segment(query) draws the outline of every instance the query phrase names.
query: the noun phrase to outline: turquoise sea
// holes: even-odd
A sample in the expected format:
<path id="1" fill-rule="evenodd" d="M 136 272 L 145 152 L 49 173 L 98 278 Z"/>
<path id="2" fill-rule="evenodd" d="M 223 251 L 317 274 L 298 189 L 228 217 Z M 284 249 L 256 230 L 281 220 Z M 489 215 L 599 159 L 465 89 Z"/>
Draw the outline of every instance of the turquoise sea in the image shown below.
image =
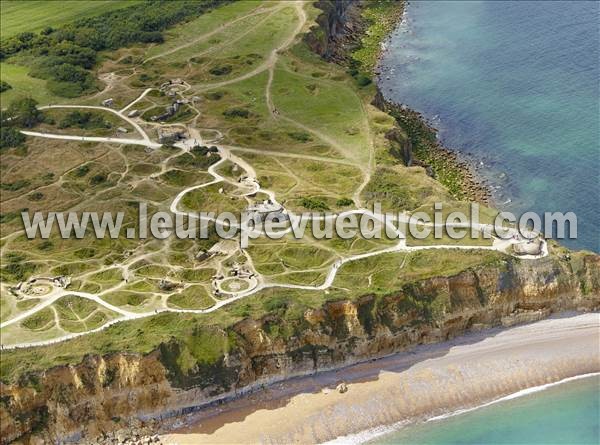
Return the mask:
<path id="1" fill-rule="evenodd" d="M 600 174 L 599 41 L 599 3 L 580 1 L 455 1 L 411 1 L 407 8 L 405 21 L 393 34 L 383 61 L 379 84 L 386 97 L 423 113 L 439 131 L 443 144 L 465 154 L 480 167 L 480 173 L 495 188 L 494 195 L 499 207 L 519 214 L 529 210 L 537 212 L 574 211 L 578 218 L 578 239 L 563 242 L 573 248 L 584 248 L 600 252 Z"/>
<path id="2" fill-rule="evenodd" d="M 557 385 L 538 392 L 498 403 L 466 413 L 405 428 L 369 442 L 375 444 L 411 445 L 416 444 L 448 445 L 479 444 L 493 445 L 497 444 L 524 445 L 584 444 L 597 445 L 600 441 L 600 376 L 594 376 Z"/>

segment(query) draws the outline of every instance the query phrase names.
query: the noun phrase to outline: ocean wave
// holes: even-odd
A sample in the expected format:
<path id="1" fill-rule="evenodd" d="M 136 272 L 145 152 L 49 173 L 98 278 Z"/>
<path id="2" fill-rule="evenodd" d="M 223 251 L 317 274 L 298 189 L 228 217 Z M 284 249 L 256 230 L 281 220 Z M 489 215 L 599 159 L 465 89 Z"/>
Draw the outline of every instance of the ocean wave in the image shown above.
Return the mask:
<path id="1" fill-rule="evenodd" d="M 444 414 L 428 418 L 424 422 L 438 421 L 484 408 L 502 402 L 518 398 L 543 391 L 550 388 L 570 382 L 587 378 L 600 376 L 600 372 L 593 372 L 570 377 L 554 382 L 524 389 L 474 407 L 461 409 Z M 346 445 L 363 444 L 396 431 L 409 425 L 415 423 L 410 421 L 404 420 L 393 424 L 380 426 L 363 431 L 358 433 L 341 436 L 333 440 L 325 442 L 321 445 Z"/>

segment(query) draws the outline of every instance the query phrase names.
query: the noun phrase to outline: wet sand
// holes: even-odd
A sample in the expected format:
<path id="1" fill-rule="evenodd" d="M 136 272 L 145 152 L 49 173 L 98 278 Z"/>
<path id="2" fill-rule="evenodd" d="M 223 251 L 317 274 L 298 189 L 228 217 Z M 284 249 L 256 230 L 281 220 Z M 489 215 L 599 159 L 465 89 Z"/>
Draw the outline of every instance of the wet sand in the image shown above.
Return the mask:
<path id="1" fill-rule="evenodd" d="M 208 409 L 184 418 L 186 426 L 161 438 L 166 444 L 301 443 L 323 442 L 384 425 L 417 421 L 485 403 L 518 391 L 575 376 L 600 371 L 600 314 L 593 313 L 546 320 L 504 330 L 492 330 L 466 336 L 451 342 L 420 347 L 382 359 L 312 376 L 293 379 L 223 405 Z M 340 394 L 335 388 L 342 381 L 347 383 L 348 391 Z"/>

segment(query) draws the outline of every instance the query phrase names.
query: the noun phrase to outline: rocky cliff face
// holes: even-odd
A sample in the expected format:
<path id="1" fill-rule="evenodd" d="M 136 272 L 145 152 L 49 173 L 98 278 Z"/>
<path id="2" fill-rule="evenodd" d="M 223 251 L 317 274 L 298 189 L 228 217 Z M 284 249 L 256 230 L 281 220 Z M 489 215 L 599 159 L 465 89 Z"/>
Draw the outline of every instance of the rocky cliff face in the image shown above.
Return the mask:
<path id="1" fill-rule="evenodd" d="M 76 366 L 61 366 L 36 375 L 28 375 L 15 384 L 0 384 L 0 423 L 3 444 L 18 440 L 34 443 L 40 438 L 53 441 L 66 438 L 94 437 L 103 432 L 122 428 L 153 429 L 152 419 L 182 413 L 191 408 L 233 396 L 271 382 L 341 366 L 404 350 L 419 344 L 443 341 L 472 330 L 538 320 L 556 311 L 575 310 L 596 310 L 600 308 L 600 255 L 587 255 L 576 262 L 552 257 L 533 262 L 508 259 L 502 263 L 466 270 L 451 277 L 435 277 L 406 285 L 395 293 L 384 296 L 366 295 L 355 301 L 328 302 L 318 309 L 309 310 L 295 319 L 284 318 L 281 313 L 275 312 L 257 320 L 246 319 L 226 330 L 214 328 L 213 341 L 228 340 L 231 347 L 208 363 L 193 358 L 193 339 L 174 339 L 147 355 L 117 354 L 103 357 L 89 356 Z"/>
<path id="2" fill-rule="evenodd" d="M 474 330 L 539 320 L 554 312 L 570 310 L 600 310 L 600 255 L 586 255 L 572 261 L 554 256 L 531 262 L 508 258 L 501 263 L 469 269 L 450 277 L 435 277 L 409 284 L 388 295 L 366 295 L 354 301 L 333 301 L 292 318 L 277 310 L 257 320 L 248 318 L 226 329 L 214 328 L 208 333 L 205 329 L 185 339 L 173 339 L 146 355 L 118 353 L 107 356 L 89 355 L 75 366 L 59 366 L 41 373 L 25 374 L 15 383 L 0 382 L 0 441 L 28 443 L 54 442 L 62 440 L 88 438 L 93 442 L 105 432 L 121 429 L 156 432 L 155 421 L 193 408 L 229 398 L 273 382 L 342 366 L 405 350 L 420 344 L 443 341 Z M 323 1 L 318 3 L 325 12 L 319 19 L 320 27 L 308 34 L 307 41 L 316 52 L 331 60 L 343 58 L 342 42 L 350 45 L 354 20 L 349 20 L 354 2 Z M 198 359 L 193 346 L 206 341 L 207 334 L 211 342 L 227 344 L 226 352 Z M 412 158 L 411 147 L 401 146 L 402 140 L 391 133 L 390 139 L 398 139 L 398 148 L 407 162 Z"/>
<path id="3" fill-rule="evenodd" d="M 358 40 L 361 33 L 362 24 L 360 18 L 360 2 L 357 0 L 335 1 L 331 0 L 319 0 L 314 4 L 320 9 L 324 11 L 317 19 L 318 26 L 313 27 L 309 33 L 305 36 L 305 40 L 312 50 L 327 60 L 340 62 L 345 60 L 348 49 L 358 45 Z"/>

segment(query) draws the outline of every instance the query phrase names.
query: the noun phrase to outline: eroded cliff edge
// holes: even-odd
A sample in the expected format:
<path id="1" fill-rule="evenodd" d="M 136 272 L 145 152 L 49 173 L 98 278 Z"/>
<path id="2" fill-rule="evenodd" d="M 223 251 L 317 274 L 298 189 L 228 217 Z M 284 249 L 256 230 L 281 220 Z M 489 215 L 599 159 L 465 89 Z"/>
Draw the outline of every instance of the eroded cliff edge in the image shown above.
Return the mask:
<path id="1" fill-rule="evenodd" d="M 18 382 L 0 385 L 0 418 L 3 443 L 35 436 L 53 440 L 69 437 L 92 437 L 100 432 L 123 428 L 137 428 L 153 419 L 184 412 L 188 408 L 224 399 L 278 380 L 342 366 L 404 350 L 419 344 L 443 341 L 469 331 L 542 319 L 554 312 L 570 310 L 590 311 L 600 309 L 600 256 L 584 255 L 576 261 L 549 257 L 532 263 L 506 257 L 491 265 L 468 269 L 450 277 L 435 277 L 405 285 L 395 293 L 383 296 L 365 295 L 355 301 L 334 301 L 325 303 L 320 309 L 308 310 L 294 319 L 282 307 L 259 319 L 248 318 L 228 328 L 199 329 L 184 339 L 173 339 L 146 355 L 121 353 L 104 356 L 88 355 L 81 363 L 71 366 L 61 366 L 34 374 L 23 374 Z M 207 345 L 208 335 L 212 344 L 221 344 L 222 348 L 210 361 L 196 349 Z"/>

